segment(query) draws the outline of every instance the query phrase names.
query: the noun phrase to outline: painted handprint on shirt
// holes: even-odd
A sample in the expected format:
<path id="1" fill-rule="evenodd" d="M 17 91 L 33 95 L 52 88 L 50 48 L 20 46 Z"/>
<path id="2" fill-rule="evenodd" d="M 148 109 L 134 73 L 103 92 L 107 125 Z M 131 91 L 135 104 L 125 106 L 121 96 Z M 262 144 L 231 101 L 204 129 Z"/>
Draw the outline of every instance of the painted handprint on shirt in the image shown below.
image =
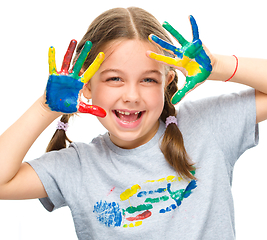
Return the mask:
<path id="1" fill-rule="evenodd" d="M 170 53 L 176 56 L 175 58 L 169 57 L 151 52 L 150 51 L 149 57 L 158 61 L 169 65 L 181 70 L 183 68 L 186 72 L 186 82 L 183 88 L 177 91 L 172 98 L 172 104 L 176 104 L 181 101 L 186 94 L 197 86 L 205 81 L 211 73 L 212 69 L 211 61 L 203 47 L 202 42 L 199 38 L 199 33 L 197 24 L 193 16 L 190 16 L 190 21 L 192 29 L 193 35 L 193 41 L 189 42 L 177 31 L 167 22 L 164 22 L 163 27 L 181 44 L 181 48 L 178 48 L 171 44 L 167 42 L 152 34 L 149 37 L 149 39 L 161 48 Z"/>
<path id="2" fill-rule="evenodd" d="M 93 76 L 100 66 L 104 59 L 104 53 L 99 53 L 95 60 L 89 67 L 82 76 L 79 76 L 80 71 L 92 47 L 92 43 L 89 41 L 86 42 L 79 56 L 72 69 L 69 71 L 70 64 L 77 42 L 76 40 L 71 40 L 63 61 L 61 71 L 57 71 L 56 67 L 55 58 L 55 51 L 54 47 L 49 47 L 49 77 L 46 88 L 46 103 L 52 111 L 55 111 L 65 113 L 75 113 L 78 111 L 82 113 L 89 113 L 95 115 L 99 117 L 105 117 L 106 113 L 105 110 L 98 106 L 93 105 L 89 105 L 85 103 L 80 100 L 80 92 L 83 87 Z"/>
<path id="3" fill-rule="evenodd" d="M 156 180 L 148 180 L 141 186 L 137 184 L 127 189 L 120 194 L 120 203 L 116 202 L 109 202 L 105 200 L 101 200 L 94 205 L 94 212 L 98 221 L 108 227 L 121 227 L 125 228 L 132 227 L 137 227 L 143 224 L 143 221 L 147 220 L 153 216 L 158 218 L 160 214 L 166 214 L 173 211 L 181 206 L 182 202 L 192 194 L 193 190 L 197 187 L 196 180 L 192 180 L 188 182 L 174 176 L 168 176 L 168 177 Z M 150 187 L 152 187 L 159 184 L 163 186 L 155 189 Z"/>

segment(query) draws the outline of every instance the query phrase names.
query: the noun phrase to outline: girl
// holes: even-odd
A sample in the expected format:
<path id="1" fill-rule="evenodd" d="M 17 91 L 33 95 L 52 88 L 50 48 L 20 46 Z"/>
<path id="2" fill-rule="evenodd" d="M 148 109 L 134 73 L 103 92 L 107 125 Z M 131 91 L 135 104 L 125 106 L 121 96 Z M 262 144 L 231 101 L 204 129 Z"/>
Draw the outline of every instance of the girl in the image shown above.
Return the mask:
<path id="1" fill-rule="evenodd" d="M 52 211 L 63 206 L 68 206 L 72 214 L 78 239 L 178 239 L 235 239 L 233 202 L 231 193 L 232 173 L 235 162 L 243 152 L 257 144 L 258 140 L 258 132 L 257 123 L 267 118 L 267 82 L 264 67 L 266 60 L 240 58 L 210 54 L 199 39 L 196 25 L 192 17 L 193 42 L 189 43 L 166 22 L 165 28 L 173 34 L 182 45 L 181 50 L 174 47 L 165 31 L 153 16 L 141 9 L 136 8 L 112 9 L 102 14 L 93 21 L 77 48 L 76 63 L 70 72 L 64 64 L 59 74 L 56 70 L 54 60 L 54 49 L 50 48 L 50 75 L 45 94 L 37 100 L 29 110 L 0 137 L 0 199 L 25 199 L 38 198 L 48 211 Z M 91 112 L 99 116 L 99 120 L 109 132 L 94 139 L 90 144 L 78 143 L 71 143 L 69 148 L 65 148 L 65 134 L 69 113 Z M 179 102 L 186 93 L 208 78 L 213 80 L 230 81 L 241 83 L 256 88 L 244 92 L 181 104 L 177 112 L 171 102 Z M 20 164 L 28 150 L 40 133 L 53 121 L 63 113 L 61 121 L 45 155 L 28 163 Z M 177 75 L 174 67 L 186 73 L 188 83 L 185 88 L 177 92 Z M 72 42 L 63 63 L 67 63 L 76 42 Z M 82 97 L 92 100 L 93 108 L 82 102 Z M 94 45 L 84 64 L 81 62 L 91 47 L 89 41 Z M 17 151 L 12 151 L 11 143 L 17 146 Z M 79 67 L 83 65 L 79 74 Z"/>

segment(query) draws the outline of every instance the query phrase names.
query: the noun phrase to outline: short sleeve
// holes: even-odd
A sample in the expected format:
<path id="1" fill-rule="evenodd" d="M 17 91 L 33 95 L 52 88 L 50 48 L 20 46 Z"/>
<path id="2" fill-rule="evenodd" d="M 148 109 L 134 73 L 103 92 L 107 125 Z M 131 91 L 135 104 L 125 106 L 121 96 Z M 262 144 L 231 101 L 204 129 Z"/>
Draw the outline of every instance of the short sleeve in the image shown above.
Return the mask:
<path id="1" fill-rule="evenodd" d="M 187 103 L 188 107 L 193 108 L 195 118 L 197 118 L 197 124 L 201 126 L 209 135 L 210 141 L 216 141 L 218 146 L 222 151 L 229 162 L 233 166 L 238 158 L 248 149 L 257 145 L 259 140 L 258 131 L 258 124 L 256 124 L 256 114 L 255 91 L 253 88 L 245 91 L 213 97 L 208 98 L 193 102 Z"/>
<path id="2" fill-rule="evenodd" d="M 32 161 L 28 162 L 35 171 L 40 179 L 47 193 L 48 197 L 46 198 L 39 199 L 45 208 L 50 212 L 54 210 L 67 205 L 66 196 L 70 195 L 69 194 L 77 184 L 79 174 L 74 173 L 78 171 L 80 167 L 78 153 L 73 144 L 69 148 L 58 151 L 53 151 L 45 154 L 39 158 Z"/>

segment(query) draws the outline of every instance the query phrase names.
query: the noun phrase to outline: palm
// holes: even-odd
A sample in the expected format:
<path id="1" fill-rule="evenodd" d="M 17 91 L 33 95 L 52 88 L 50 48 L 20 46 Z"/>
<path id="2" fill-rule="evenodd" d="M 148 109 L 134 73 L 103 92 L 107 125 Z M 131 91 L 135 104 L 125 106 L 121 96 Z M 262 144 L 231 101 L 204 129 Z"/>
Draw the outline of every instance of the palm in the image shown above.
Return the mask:
<path id="1" fill-rule="evenodd" d="M 49 77 L 46 88 L 46 102 L 52 111 L 55 111 L 65 113 L 86 112 L 100 117 L 104 117 L 106 115 L 105 110 L 97 106 L 88 105 L 80 101 L 79 95 L 81 90 L 86 82 L 87 83 L 98 69 L 100 65 L 104 59 L 104 54 L 100 53 L 96 59 L 81 77 L 79 73 L 84 62 L 86 58 L 92 47 L 92 43 L 88 41 L 85 45 L 82 51 L 74 65 L 71 71 L 69 71 L 70 64 L 72 57 L 74 51 L 77 43 L 76 40 L 72 40 L 65 55 L 62 65 L 61 71 L 56 71 L 55 56 L 55 50 L 52 46 L 49 50 Z"/>
<path id="2" fill-rule="evenodd" d="M 177 48 L 173 45 L 161 39 L 154 35 L 150 35 L 150 40 L 158 45 L 165 50 L 175 55 L 175 58 L 168 57 L 151 52 L 150 55 L 151 58 L 161 62 L 165 63 L 174 67 L 180 70 L 184 69 L 186 73 L 186 82 L 183 88 L 176 92 L 172 98 L 172 103 L 175 104 L 179 102 L 187 93 L 206 80 L 210 74 L 212 70 L 211 62 L 210 59 L 203 48 L 202 42 L 199 38 L 199 34 L 197 25 L 195 19 L 190 15 L 190 20 L 192 28 L 193 36 L 193 41 L 189 42 L 183 38 L 183 36 L 177 31 L 168 23 L 164 21 L 163 27 L 173 35 L 181 45 L 181 48 Z"/>

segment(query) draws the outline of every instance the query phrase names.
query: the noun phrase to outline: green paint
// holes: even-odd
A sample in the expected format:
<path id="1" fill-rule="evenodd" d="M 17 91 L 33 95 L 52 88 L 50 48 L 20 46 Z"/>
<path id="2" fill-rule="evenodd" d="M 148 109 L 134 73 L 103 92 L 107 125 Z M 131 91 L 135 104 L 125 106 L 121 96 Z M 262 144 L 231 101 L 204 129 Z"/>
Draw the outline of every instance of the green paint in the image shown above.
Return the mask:
<path id="1" fill-rule="evenodd" d="M 174 37 L 176 38 L 179 43 L 180 43 L 182 47 L 188 44 L 189 42 L 176 30 L 167 22 L 165 21 L 162 26 Z"/>
<path id="2" fill-rule="evenodd" d="M 157 203 L 161 201 L 166 201 L 170 198 L 167 196 L 161 196 L 163 197 L 153 198 L 148 198 L 144 201 L 146 202 L 155 203 Z"/>
<path id="3" fill-rule="evenodd" d="M 71 104 L 66 101 L 65 100 L 64 105 L 67 107 L 69 107 Z"/>
<path id="4" fill-rule="evenodd" d="M 132 206 L 127 208 L 125 211 L 131 214 L 139 211 L 143 211 L 148 210 L 153 208 L 154 207 L 150 204 L 144 204 L 140 205 L 136 206 L 138 207 L 134 207 Z"/>
<path id="5" fill-rule="evenodd" d="M 170 192 L 170 194 L 171 198 L 175 200 L 176 199 L 180 199 L 182 196 L 185 189 L 180 189 L 182 190 L 173 191 L 175 192 Z"/>
<path id="6" fill-rule="evenodd" d="M 190 171 L 190 173 L 194 176 L 196 172 L 196 168 L 195 170 Z"/>
<path id="7" fill-rule="evenodd" d="M 78 79 L 80 78 L 79 75 L 78 75 L 88 55 L 92 47 L 92 43 L 89 41 L 87 41 L 84 46 L 79 56 L 78 57 L 77 61 L 76 61 L 74 66 L 73 69 L 72 73 L 70 74 L 69 75 L 75 79 L 79 80 Z"/>
<path id="8" fill-rule="evenodd" d="M 180 102 L 183 97 L 198 84 L 205 81 L 207 79 L 211 72 L 204 69 L 205 68 L 200 67 L 201 72 L 194 76 L 187 76 L 186 79 L 186 83 L 183 88 L 184 89 L 179 90 L 172 98 L 171 100 L 172 104 L 176 104 L 176 103 Z"/>

